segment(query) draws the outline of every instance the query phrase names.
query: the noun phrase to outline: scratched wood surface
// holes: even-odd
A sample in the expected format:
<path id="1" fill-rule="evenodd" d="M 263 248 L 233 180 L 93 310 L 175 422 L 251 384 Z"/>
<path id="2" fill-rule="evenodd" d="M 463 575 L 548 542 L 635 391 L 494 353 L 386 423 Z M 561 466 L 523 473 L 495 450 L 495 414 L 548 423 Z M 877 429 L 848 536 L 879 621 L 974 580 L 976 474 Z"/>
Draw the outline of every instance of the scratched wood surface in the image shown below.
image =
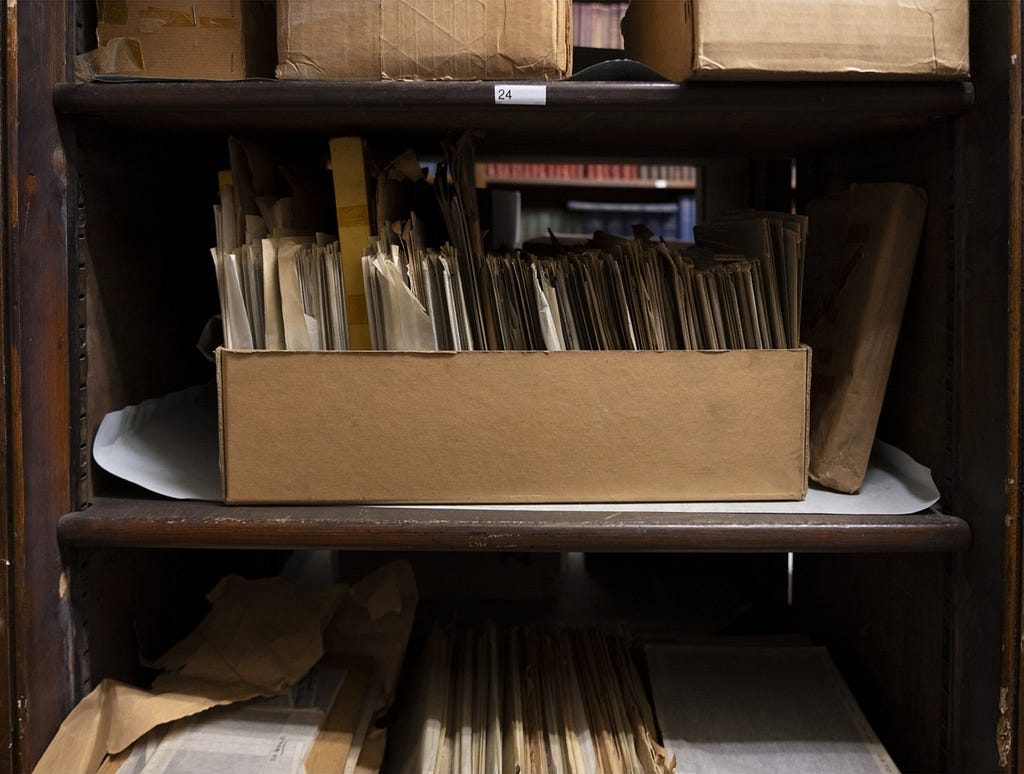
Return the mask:
<path id="1" fill-rule="evenodd" d="M 955 551 L 967 549 L 971 536 L 965 520 L 936 513 L 899 516 L 875 515 L 855 516 L 719 513 L 677 514 L 652 511 L 583 511 L 571 507 L 543 512 L 502 509 L 496 510 L 357 506 L 225 506 L 214 503 L 133 498 L 97 498 L 90 508 L 65 516 L 60 523 L 61 539 L 71 545 L 175 547 L 254 547 L 469 550 L 624 551 L 661 552 L 696 551 L 776 552 L 781 551 Z"/>
<path id="2" fill-rule="evenodd" d="M 8 43 L 6 81 L 8 106 L 16 106 L 18 120 L 6 122 L 7 240 L 3 266 L 8 426 L 7 449 L 8 500 L 12 541 L 8 555 L 12 564 L 15 650 L 13 664 L 18 741 L 16 767 L 30 771 L 70 707 L 68 606 L 56 536 L 56 521 L 72 501 L 70 490 L 68 259 L 65 189 L 66 161 L 53 109 L 47 98 L 55 84 L 66 79 L 67 6 L 62 2 L 8 4 L 7 21 Z"/>
<path id="3" fill-rule="evenodd" d="M 1021 190 L 1024 137 L 1021 133 L 1023 88 L 1021 34 L 1022 17 L 1020 2 L 1011 3 L 1009 25 L 1011 64 L 1009 75 L 1009 129 L 1008 148 L 1010 181 L 1009 192 L 1009 272 L 1007 294 L 1009 340 L 1007 362 L 1007 469 L 1005 534 L 1002 677 L 998 710 L 997 745 L 1000 769 L 1005 772 L 1024 770 L 1019 744 L 1024 728 L 1021 709 L 1024 692 L 1020 666 L 1022 647 L 1020 637 L 1024 612 L 1021 593 L 1022 555 L 1021 511 L 1022 461 L 1021 452 L 1022 430 L 1021 404 L 1022 396 L 1022 352 L 1021 323 L 1024 310 L 1024 273 L 1022 269 L 1022 231 L 1024 227 L 1024 198 Z"/>
<path id="4" fill-rule="evenodd" d="M 0 486 L 0 559 L 4 560 L 0 567 L 0 771 L 14 771 L 16 748 L 14 741 L 15 732 L 11 651 L 11 631 L 13 623 L 9 559 L 11 526 L 10 513 L 9 480 Z M 8 90 L 5 85 L 0 91 L 0 113 L 3 117 L 3 123 L 0 127 L 0 159 L 8 143 Z M 8 417 L 8 381 L 7 354 L 5 348 L 0 354 L 0 405 Z M 7 233 L 8 179 L 5 175 L 0 186 L 0 233 Z M 8 437 L 8 421 L 0 422 L 0 469 L 9 470 Z M 0 298 L 5 298 L 7 254 L 7 240 L 0 240 Z M 8 27 L 5 23 L 0 30 L 0 56 L 5 62 L 8 57 Z M 6 341 L 5 315 L 0 313 L 0 342 Z"/>
<path id="5" fill-rule="evenodd" d="M 1008 392 L 1008 354 L 1014 336 L 1007 315 L 1007 293 L 1011 270 L 1021 257 L 1010 253 L 1010 235 L 1021 228 L 1012 224 L 1009 205 L 1009 187 L 1021 185 L 1020 171 L 1010 164 L 1010 137 L 1020 138 L 1020 123 L 1010 123 L 1010 71 L 1013 57 L 1021 57 L 1018 43 L 1011 50 L 1011 11 L 1019 2 L 971 3 L 971 64 L 973 77 L 982 85 L 974 110 L 960 121 L 957 216 L 957 311 L 954 335 L 955 383 L 951 394 L 955 427 L 954 451 L 956 488 L 954 512 L 970 514 L 974 548 L 953 562 L 952 606 L 955 612 L 951 630 L 949 701 L 956 712 L 949 725 L 949 770 L 990 771 L 999 766 L 996 737 L 1001 688 L 999 653 L 1003 643 L 1003 612 L 1007 591 L 1003 572 L 1006 541 L 1008 459 L 1007 455 L 1008 409 L 1017 398 Z M 1016 758 L 1020 740 L 1014 739 L 1007 755 Z M 1020 555 L 1011 561 L 1019 567 Z"/>

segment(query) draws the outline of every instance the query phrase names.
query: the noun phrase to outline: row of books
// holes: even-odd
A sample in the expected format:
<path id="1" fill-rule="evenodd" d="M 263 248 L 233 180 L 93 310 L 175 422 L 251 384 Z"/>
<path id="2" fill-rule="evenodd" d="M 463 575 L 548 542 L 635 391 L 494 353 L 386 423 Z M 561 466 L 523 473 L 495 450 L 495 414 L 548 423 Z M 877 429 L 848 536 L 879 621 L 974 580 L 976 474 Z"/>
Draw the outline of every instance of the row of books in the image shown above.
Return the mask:
<path id="1" fill-rule="evenodd" d="M 628 6 L 628 2 L 574 2 L 573 7 L 573 41 L 575 46 L 610 49 L 620 49 L 624 47 L 620 24 Z"/>
<path id="2" fill-rule="evenodd" d="M 601 231 L 624 236 L 632 234 L 634 224 L 642 224 L 658 237 L 689 242 L 694 241 L 694 229 L 696 225 L 696 198 L 690 194 L 679 197 L 675 202 L 649 203 L 611 203 L 576 200 L 568 200 L 565 208 L 571 213 L 579 213 L 583 219 L 583 228 L 581 233 L 588 234 Z"/>
<path id="3" fill-rule="evenodd" d="M 696 184 L 696 168 L 688 165 L 672 164 L 624 164 L 602 163 L 508 163 L 501 162 L 486 164 L 487 180 L 517 180 L 606 181 L 661 181 L 689 184 Z"/>
<path id="4" fill-rule="evenodd" d="M 692 242 L 694 227 L 696 223 L 696 198 L 691 195 L 685 195 L 672 202 L 650 203 L 597 202 L 577 200 L 570 200 L 565 208 L 544 208 L 524 207 L 521 212 L 521 233 L 526 240 L 547 235 L 549 230 L 556 234 L 574 234 L 583 235 L 604 232 L 621 236 L 631 235 L 633 225 L 642 223 L 655 235 L 666 239 Z"/>

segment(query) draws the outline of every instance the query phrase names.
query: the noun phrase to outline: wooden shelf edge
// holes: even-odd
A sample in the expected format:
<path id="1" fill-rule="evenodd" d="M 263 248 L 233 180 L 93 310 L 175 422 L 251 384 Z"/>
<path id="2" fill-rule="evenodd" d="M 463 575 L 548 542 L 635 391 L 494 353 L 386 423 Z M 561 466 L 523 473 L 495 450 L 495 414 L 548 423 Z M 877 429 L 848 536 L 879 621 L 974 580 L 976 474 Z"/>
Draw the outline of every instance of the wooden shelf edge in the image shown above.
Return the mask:
<path id="1" fill-rule="evenodd" d="M 538 152 L 563 158 L 605 158 L 694 159 L 733 155 L 739 146 L 752 155 L 785 156 L 924 126 L 969 111 L 975 96 L 969 82 L 909 82 L 703 83 L 696 84 L 548 81 L 545 105 L 495 105 L 492 82 L 382 82 L 254 81 L 250 82 L 151 82 L 60 84 L 53 92 L 54 109 L 67 120 L 109 128 L 216 136 L 234 133 L 277 133 L 331 136 L 339 134 L 392 135 L 434 144 L 437 137 L 454 130 L 471 129 L 479 133 L 481 154 L 534 158 Z"/>
<path id="2" fill-rule="evenodd" d="M 477 550 L 653 552 L 814 552 L 823 553 L 882 552 L 949 552 L 967 550 L 971 540 L 970 528 L 963 519 L 935 512 L 903 516 L 839 516 L 835 515 L 679 513 L 574 510 L 540 511 L 363 506 L 225 506 L 218 503 L 120 498 L 98 498 L 88 509 L 63 516 L 57 531 L 63 545 L 121 547 L 214 548 L 325 548 L 373 550 Z"/>
<path id="3" fill-rule="evenodd" d="M 523 106 L 494 105 L 493 81 L 277 81 L 254 80 L 229 82 L 181 81 L 132 81 L 111 83 L 59 84 L 54 88 L 54 105 L 60 114 L 81 114 L 164 109 L 229 113 L 299 109 L 327 112 L 348 108 L 395 110 L 398 98 L 402 110 L 417 109 L 443 110 L 488 109 L 507 117 L 523 114 Z M 765 82 L 694 83 L 690 84 L 588 81 L 523 82 L 547 86 L 547 104 L 532 108 L 533 112 L 548 112 L 553 109 L 585 109 L 594 113 L 617 112 L 627 107 L 642 111 L 666 109 L 701 112 L 717 110 L 727 113 L 767 113 L 792 116 L 795 109 L 821 112 L 850 111 L 953 114 L 966 111 L 973 103 L 973 84 L 963 81 Z"/>
<path id="4" fill-rule="evenodd" d="M 696 189 L 696 181 L 663 180 L 664 185 L 659 186 L 654 179 L 604 179 L 582 178 L 535 178 L 487 177 L 486 182 L 487 187 L 498 186 L 562 188 L 614 188 L 644 190 L 676 190 L 691 191 Z"/>

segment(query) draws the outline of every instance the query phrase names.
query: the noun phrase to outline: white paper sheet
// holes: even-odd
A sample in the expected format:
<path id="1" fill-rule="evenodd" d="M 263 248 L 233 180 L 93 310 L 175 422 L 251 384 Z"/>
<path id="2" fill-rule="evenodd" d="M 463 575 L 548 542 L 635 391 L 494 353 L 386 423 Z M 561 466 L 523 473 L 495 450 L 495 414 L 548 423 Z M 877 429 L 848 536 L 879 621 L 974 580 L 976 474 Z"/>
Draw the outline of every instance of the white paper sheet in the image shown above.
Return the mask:
<path id="1" fill-rule="evenodd" d="M 873 732 L 824 648 L 811 647 L 699 646 L 648 644 L 645 650 L 658 719 L 667 749 L 677 757 L 677 774 L 725 774 L 733 772 L 759 772 L 763 774 L 867 774 L 896 774 L 897 768 Z"/>
<path id="2" fill-rule="evenodd" d="M 192 388 L 106 415 L 98 433 L 93 451 L 97 464 L 108 472 L 157 493 L 177 499 L 221 500 L 218 446 L 216 396 L 212 386 Z M 862 514 L 903 515 L 925 510 L 936 504 L 940 496 L 929 470 L 895 447 L 877 440 L 861 492 L 855 495 L 841 494 L 811 485 L 805 501 L 576 504 L 572 508 L 582 511 L 709 513 L 775 513 L 855 515 Z M 421 506 L 449 510 L 507 510 L 543 512 L 565 510 L 565 504 L 492 505 L 445 505 Z"/>
<path id="3" fill-rule="evenodd" d="M 938 502 L 939 494 L 928 469 L 894 446 L 876 440 L 865 480 L 860 493 L 852 495 L 834 492 L 811 484 L 805 501 L 642 503 L 573 504 L 572 509 L 583 511 L 710 513 L 772 513 L 857 515 L 861 514 L 904 515 L 926 510 Z M 563 504 L 540 504 L 510 505 L 505 504 L 488 506 L 429 506 L 447 509 L 482 509 L 536 511 L 562 511 L 567 507 Z"/>
<path id="4" fill-rule="evenodd" d="M 304 760 L 315 738 L 324 714 L 320 709 L 269 708 L 241 706 L 213 710 L 200 716 L 179 722 L 171 729 L 145 764 L 140 774 L 190 774 L 204 771 L 225 774 L 302 774 Z"/>
<path id="5" fill-rule="evenodd" d="M 219 500 L 221 496 L 219 461 L 216 390 L 213 385 L 191 388 L 110 413 L 102 421 L 93 446 L 93 456 L 98 465 L 109 473 L 162 495 L 178 499 Z"/>

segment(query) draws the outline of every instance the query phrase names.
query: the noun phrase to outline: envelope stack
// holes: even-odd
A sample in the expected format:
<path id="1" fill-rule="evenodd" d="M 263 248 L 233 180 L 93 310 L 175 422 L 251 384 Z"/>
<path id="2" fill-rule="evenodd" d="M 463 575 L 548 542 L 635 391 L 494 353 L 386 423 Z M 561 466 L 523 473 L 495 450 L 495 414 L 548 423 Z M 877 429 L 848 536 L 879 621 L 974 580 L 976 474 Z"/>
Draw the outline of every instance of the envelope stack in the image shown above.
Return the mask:
<path id="1" fill-rule="evenodd" d="M 676 765 L 657 740 L 656 724 L 624 633 L 607 634 L 596 628 L 545 630 L 535 626 L 500 628 L 491 624 L 482 630 L 437 628 L 431 634 L 415 675 L 416 685 L 386 763 L 388 769 L 405 772 L 476 772 L 483 774 L 530 772 L 549 774 L 669 774 Z"/>

